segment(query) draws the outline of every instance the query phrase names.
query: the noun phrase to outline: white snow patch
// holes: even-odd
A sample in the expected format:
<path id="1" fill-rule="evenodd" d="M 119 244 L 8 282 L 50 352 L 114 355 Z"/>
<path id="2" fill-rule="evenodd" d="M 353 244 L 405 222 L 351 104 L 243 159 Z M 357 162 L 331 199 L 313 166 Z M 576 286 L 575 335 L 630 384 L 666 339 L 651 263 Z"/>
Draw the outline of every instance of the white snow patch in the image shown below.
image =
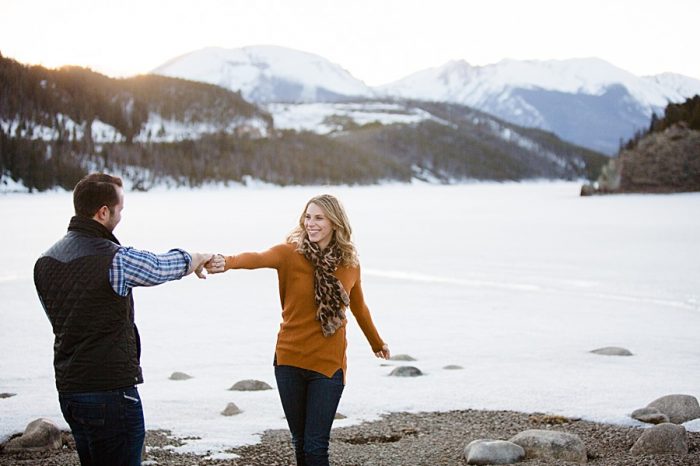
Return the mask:
<path id="1" fill-rule="evenodd" d="M 444 120 L 438 119 L 429 113 L 419 108 L 405 108 L 403 105 L 377 102 L 370 102 L 366 103 L 343 103 L 267 104 L 266 109 L 273 115 L 276 129 L 292 129 L 298 131 L 311 131 L 320 134 L 326 134 L 343 129 L 343 122 L 351 122 L 360 126 L 376 122 L 384 125 L 397 124 L 414 124 L 426 120 L 435 120 L 442 124 L 447 124 Z M 333 117 L 339 117 L 340 121 L 334 121 Z"/>

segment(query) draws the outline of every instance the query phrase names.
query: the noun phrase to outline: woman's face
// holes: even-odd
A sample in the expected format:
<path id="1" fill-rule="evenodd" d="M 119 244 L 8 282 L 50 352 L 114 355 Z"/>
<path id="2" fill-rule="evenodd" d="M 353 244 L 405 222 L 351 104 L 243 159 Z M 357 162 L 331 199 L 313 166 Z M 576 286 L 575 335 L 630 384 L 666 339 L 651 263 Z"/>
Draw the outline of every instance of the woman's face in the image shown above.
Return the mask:
<path id="1" fill-rule="evenodd" d="M 327 217 L 324 211 L 317 205 L 313 203 L 310 203 L 306 210 L 304 221 L 304 226 L 310 241 L 317 243 L 322 250 L 331 242 L 333 231 L 333 227 L 332 223 Z"/>

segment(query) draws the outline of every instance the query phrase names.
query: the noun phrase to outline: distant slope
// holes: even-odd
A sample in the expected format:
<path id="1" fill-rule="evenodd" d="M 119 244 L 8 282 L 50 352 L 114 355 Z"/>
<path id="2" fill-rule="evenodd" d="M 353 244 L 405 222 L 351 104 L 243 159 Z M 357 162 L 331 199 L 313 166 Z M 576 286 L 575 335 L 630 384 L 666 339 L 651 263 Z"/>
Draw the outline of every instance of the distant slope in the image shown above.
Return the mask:
<path id="1" fill-rule="evenodd" d="M 700 81 L 675 73 L 662 73 L 657 75 L 643 77 L 642 79 L 653 83 L 659 86 L 666 91 L 667 100 L 671 103 L 677 103 L 681 102 L 685 99 L 700 94 Z"/>
<path id="2" fill-rule="evenodd" d="M 258 102 L 300 102 L 344 100 L 348 97 L 365 97 L 373 95 L 371 89 L 344 69 L 317 55 L 277 46 L 251 46 L 236 49 L 206 48 L 175 58 L 152 71 L 157 74 L 211 83 L 233 91 L 240 91 L 247 100 Z"/>
<path id="3" fill-rule="evenodd" d="M 460 105 L 410 101 L 404 103 L 408 112 L 416 113 L 420 109 L 427 117 L 420 121 L 409 124 L 368 124 L 337 133 L 336 139 L 360 148 L 393 157 L 412 169 L 415 177 L 450 182 L 462 179 L 481 179 L 518 180 L 532 178 L 566 179 L 591 178 L 596 175 L 606 160 L 603 155 L 562 141 L 554 135 L 540 130 L 524 128 L 496 119 L 489 115 Z"/>
<path id="4" fill-rule="evenodd" d="M 408 98 L 458 103 L 470 106 L 516 124 L 541 128 L 553 132 L 568 141 L 612 155 L 618 150 L 621 140 L 626 140 L 647 123 L 653 112 L 661 113 L 667 103 L 681 101 L 700 92 L 700 81 L 679 75 L 666 74 L 655 77 L 637 77 L 600 59 L 581 59 L 538 61 L 505 60 L 496 64 L 479 67 L 472 66 L 464 61 L 453 61 L 442 66 L 417 72 L 405 78 L 375 89 L 379 94 Z"/>

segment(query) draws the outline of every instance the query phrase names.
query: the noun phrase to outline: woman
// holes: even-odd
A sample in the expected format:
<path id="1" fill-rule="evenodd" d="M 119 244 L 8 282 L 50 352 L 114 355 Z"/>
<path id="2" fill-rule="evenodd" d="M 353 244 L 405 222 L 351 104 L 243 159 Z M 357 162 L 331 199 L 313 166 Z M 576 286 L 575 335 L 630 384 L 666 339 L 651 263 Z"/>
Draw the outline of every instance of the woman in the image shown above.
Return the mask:
<path id="1" fill-rule="evenodd" d="M 351 240 L 351 229 L 346 213 L 337 199 L 330 195 L 319 195 L 308 201 L 296 227 L 285 242 L 261 253 L 245 253 L 233 256 L 216 255 L 207 268 L 211 274 L 231 269 L 273 268 L 277 270 L 282 311 L 282 321 L 278 335 L 274 361 L 276 381 L 282 404 L 292 436 L 297 465 L 329 465 L 328 450 L 331 427 L 344 386 L 346 369 L 346 320 L 344 310 L 348 305 L 377 357 L 388 359 L 390 354 L 389 348 L 379 336 L 363 298 L 357 252 Z"/>

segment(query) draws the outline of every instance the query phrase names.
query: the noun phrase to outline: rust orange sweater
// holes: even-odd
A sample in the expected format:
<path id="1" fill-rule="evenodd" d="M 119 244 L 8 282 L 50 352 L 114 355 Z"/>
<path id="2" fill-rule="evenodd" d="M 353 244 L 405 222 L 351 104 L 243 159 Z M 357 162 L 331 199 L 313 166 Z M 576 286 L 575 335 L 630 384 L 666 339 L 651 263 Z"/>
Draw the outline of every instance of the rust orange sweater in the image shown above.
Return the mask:
<path id="1" fill-rule="evenodd" d="M 294 366 L 319 372 L 330 377 L 341 367 L 346 375 L 346 328 L 347 320 L 331 337 L 324 337 L 321 330 L 320 323 L 316 318 L 316 306 L 314 298 L 314 269 L 312 264 L 302 255 L 296 251 L 296 246 L 292 244 L 281 244 L 261 253 L 243 253 L 233 256 L 226 256 L 225 269 L 244 269 L 273 268 L 277 270 L 282 311 L 282 319 L 276 345 L 276 359 L 278 364 Z M 359 267 L 348 267 L 340 266 L 335 273 L 350 297 L 350 309 L 374 352 L 381 350 L 384 344 L 372 321 L 369 310 L 364 301 Z"/>

